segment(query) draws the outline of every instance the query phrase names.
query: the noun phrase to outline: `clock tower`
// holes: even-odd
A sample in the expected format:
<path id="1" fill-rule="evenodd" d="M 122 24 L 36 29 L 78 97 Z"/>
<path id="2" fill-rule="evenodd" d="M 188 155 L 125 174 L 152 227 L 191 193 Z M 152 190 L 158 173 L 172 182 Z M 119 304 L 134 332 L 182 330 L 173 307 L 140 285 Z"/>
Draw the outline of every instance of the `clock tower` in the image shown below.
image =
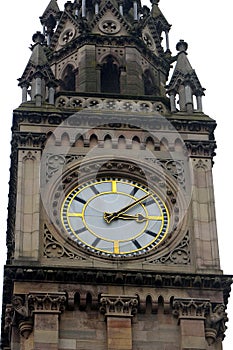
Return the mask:
<path id="1" fill-rule="evenodd" d="M 33 35 L 30 58 L 19 81 L 22 92 L 22 102 L 13 114 L 7 241 L 8 254 L 5 269 L 3 296 L 2 349 L 11 350 L 161 350 L 221 350 L 228 318 L 226 311 L 232 280 L 230 276 L 224 275 L 220 267 L 215 213 L 212 168 L 216 145 L 214 134 L 216 122 L 203 112 L 202 101 L 204 90 L 188 58 L 188 44 L 180 39 L 173 56 L 169 47 L 169 32 L 171 27 L 159 7 L 159 0 L 151 0 L 151 7 L 144 6 L 139 0 L 82 0 L 67 1 L 61 11 L 56 0 L 51 0 L 40 18 L 42 29 Z"/>

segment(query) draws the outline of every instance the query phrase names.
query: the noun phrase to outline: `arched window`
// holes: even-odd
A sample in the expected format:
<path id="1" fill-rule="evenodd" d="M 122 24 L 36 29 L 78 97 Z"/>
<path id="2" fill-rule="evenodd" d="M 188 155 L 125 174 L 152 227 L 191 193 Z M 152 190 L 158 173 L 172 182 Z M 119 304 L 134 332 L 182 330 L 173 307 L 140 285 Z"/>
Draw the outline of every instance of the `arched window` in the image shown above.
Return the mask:
<path id="1" fill-rule="evenodd" d="M 101 73 L 101 92 L 110 93 L 120 93 L 120 74 L 119 67 L 114 58 L 110 55 L 105 59 L 105 60 L 102 66 Z"/>
<path id="2" fill-rule="evenodd" d="M 75 82 L 76 78 L 75 76 L 74 67 L 70 64 L 68 64 L 64 71 L 62 76 L 61 89 L 65 91 L 75 91 Z"/>
<path id="3" fill-rule="evenodd" d="M 144 88 L 144 94 L 147 95 L 155 95 L 156 93 L 156 89 L 155 85 L 154 80 L 150 71 L 148 69 L 144 72 L 143 76 Z"/>

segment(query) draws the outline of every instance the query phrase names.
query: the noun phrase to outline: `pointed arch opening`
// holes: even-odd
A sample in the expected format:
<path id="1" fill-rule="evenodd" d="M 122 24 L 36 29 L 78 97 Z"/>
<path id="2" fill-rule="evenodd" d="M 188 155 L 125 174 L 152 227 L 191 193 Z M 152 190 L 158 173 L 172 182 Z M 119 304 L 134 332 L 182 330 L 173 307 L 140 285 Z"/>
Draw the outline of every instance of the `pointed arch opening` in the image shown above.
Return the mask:
<path id="1" fill-rule="evenodd" d="M 69 64 L 68 64 L 65 69 L 62 75 L 61 88 L 62 90 L 67 91 L 75 91 L 76 89 L 76 76 L 75 71 L 73 65 Z"/>
<path id="2" fill-rule="evenodd" d="M 150 70 L 148 68 L 143 74 L 144 93 L 144 95 L 155 95 L 156 93 L 156 88 L 154 78 Z"/>
<path id="3" fill-rule="evenodd" d="M 101 92 L 108 93 L 120 93 L 120 71 L 118 63 L 112 55 L 108 55 L 105 59 L 102 65 L 101 70 Z"/>

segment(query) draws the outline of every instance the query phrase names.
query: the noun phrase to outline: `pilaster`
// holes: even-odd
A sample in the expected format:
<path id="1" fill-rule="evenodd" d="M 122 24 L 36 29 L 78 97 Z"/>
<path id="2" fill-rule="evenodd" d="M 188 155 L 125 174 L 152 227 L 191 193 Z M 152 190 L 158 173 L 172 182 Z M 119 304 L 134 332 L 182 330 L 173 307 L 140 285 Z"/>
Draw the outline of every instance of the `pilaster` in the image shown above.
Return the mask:
<path id="1" fill-rule="evenodd" d="M 132 319 L 137 312 L 138 300 L 136 296 L 127 295 L 121 296 L 103 294 L 100 301 L 101 305 L 100 312 L 104 314 L 106 318 L 107 328 L 107 338 L 108 350 L 132 350 Z"/>

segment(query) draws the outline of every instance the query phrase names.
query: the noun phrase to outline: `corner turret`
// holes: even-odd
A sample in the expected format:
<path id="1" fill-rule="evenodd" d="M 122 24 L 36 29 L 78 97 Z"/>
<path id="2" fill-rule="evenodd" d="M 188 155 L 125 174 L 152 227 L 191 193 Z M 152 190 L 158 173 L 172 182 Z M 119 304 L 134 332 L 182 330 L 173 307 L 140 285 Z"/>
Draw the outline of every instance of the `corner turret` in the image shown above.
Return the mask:
<path id="1" fill-rule="evenodd" d="M 192 67 L 187 57 L 187 53 L 188 45 L 184 40 L 180 40 L 176 47 L 177 51 L 179 52 L 177 56 L 177 62 L 170 82 L 167 87 L 167 91 L 170 97 L 171 109 L 172 112 L 177 112 L 176 97 L 178 94 L 179 98 L 178 105 L 179 103 L 180 112 L 185 112 L 189 113 L 198 112 L 202 112 L 202 97 L 204 94 L 205 89 L 202 87 L 194 69 Z M 196 97 L 196 110 L 194 107 L 193 95 Z"/>
<path id="2" fill-rule="evenodd" d="M 39 32 L 34 34 L 32 39 L 35 44 L 32 47 L 32 53 L 28 63 L 22 76 L 19 80 L 19 85 L 22 89 L 22 103 L 27 102 L 27 96 L 29 91 L 31 101 L 35 103 L 36 106 L 41 106 L 44 101 L 48 98 L 48 102 L 51 104 L 54 104 L 54 96 L 55 92 L 56 80 L 52 71 L 49 65 L 45 51 L 44 42 L 45 38 L 43 34 Z M 28 91 L 29 86 L 31 89 Z"/>

